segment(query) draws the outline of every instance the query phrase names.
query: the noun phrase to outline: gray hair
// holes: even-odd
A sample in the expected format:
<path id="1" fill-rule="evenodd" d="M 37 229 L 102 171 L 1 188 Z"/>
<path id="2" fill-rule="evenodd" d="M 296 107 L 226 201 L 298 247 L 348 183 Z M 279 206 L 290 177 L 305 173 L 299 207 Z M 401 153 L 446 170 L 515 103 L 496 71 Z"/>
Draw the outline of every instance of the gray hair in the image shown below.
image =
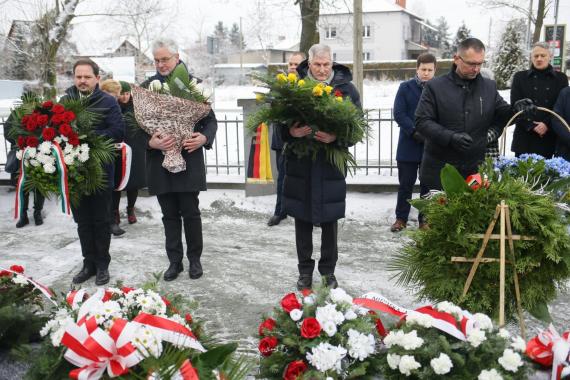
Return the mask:
<path id="1" fill-rule="evenodd" d="M 152 46 L 152 50 L 150 50 L 154 53 L 157 50 L 162 48 L 166 48 L 171 54 L 177 54 L 178 52 L 178 47 L 177 43 L 173 40 L 168 38 L 161 38 L 163 39 L 158 39 L 153 41 Z"/>
<path id="2" fill-rule="evenodd" d="M 331 49 L 328 45 L 322 44 L 315 44 L 310 47 L 310 48 L 308 52 L 308 57 L 309 55 L 308 61 L 311 62 L 315 57 L 320 56 L 328 55 L 328 56 L 332 61 L 332 53 Z"/>
<path id="3" fill-rule="evenodd" d="M 542 48 L 547 50 L 550 51 L 550 46 L 547 42 L 541 41 L 537 42 L 532 45 L 533 50 L 536 47 Z"/>

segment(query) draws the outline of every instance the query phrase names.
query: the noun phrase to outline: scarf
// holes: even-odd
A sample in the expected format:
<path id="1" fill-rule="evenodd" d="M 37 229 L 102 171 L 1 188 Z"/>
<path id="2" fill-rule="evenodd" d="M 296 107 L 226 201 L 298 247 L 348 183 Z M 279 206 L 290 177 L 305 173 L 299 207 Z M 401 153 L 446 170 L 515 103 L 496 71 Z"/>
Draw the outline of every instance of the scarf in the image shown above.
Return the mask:
<path id="1" fill-rule="evenodd" d="M 327 79 L 323 81 L 321 81 L 317 79 L 314 77 L 309 69 L 307 72 L 307 77 L 312 80 L 318 81 L 319 82 L 323 82 L 328 85 L 331 83 L 335 75 L 334 70 L 331 69 L 331 73 Z"/>

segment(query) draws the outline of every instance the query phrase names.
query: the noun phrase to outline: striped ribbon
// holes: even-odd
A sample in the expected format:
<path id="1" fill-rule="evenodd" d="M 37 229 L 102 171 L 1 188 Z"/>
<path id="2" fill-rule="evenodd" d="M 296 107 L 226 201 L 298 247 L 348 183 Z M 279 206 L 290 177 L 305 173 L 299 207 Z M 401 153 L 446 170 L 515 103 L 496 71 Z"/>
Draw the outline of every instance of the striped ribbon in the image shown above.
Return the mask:
<path id="1" fill-rule="evenodd" d="M 59 189 L 61 196 L 61 208 L 63 213 L 69 215 L 71 214 L 69 188 L 67 166 L 65 163 L 63 151 L 60 146 L 56 141 L 52 141 L 52 151 L 56 159 L 56 163 L 59 174 L 58 183 L 59 181 Z"/>
<path id="2" fill-rule="evenodd" d="M 115 145 L 120 150 L 121 154 L 121 179 L 119 184 L 115 190 L 118 191 L 122 191 L 127 185 L 129 181 L 131 169 L 132 161 L 132 151 L 131 147 L 127 144 L 123 142 Z"/>
<path id="3" fill-rule="evenodd" d="M 33 286 L 38 290 L 55 305 L 57 305 L 57 303 L 53 298 L 54 294 L 53 293 L 49 288 L 44 285 L 37 282 L 31 278 L 28 277 L 21 273 L 8 269 L 1 267 L 0 266 L 0 271 L 6 271 L 11 273 L 22 277 L 25 279 Z"/>
<path id="4" fill-rule="evenodd" d="M 29 147 L 26 147 L 22 153 L 22 157 L 19 164 L 20 166 L 20 174 L 19 174 L 16 186 L 16 192 L 15 203 L 14 218 L 18 219 L 23 212 L 24 202 L 23 203 L 24 195 L 24 186 L 26 179 L 26 168 L 24 164 L 25 158 L 29 152 Z"/>

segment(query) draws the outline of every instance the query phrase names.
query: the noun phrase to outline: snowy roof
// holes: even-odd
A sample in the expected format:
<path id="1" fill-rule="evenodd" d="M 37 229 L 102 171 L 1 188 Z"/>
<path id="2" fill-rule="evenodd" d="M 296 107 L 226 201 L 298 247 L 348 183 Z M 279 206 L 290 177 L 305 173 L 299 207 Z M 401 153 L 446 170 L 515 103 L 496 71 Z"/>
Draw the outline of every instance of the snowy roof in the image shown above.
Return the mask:
<path id="1" fill-rule="evenodd" d="M 263 63 L 245 63 L 241 65 L 244 68 L 256 68 L 267 67 L 267 65 Z M 240 64 L 238 63 L 236 64 L 215 64 L 214 68 L 240 68 Z"/>
<path id="2" fill-rule="evenodd" d="M 372 13 L 395 12 L 404 12 L 416 18 L 422 19 L 423 18 L 396 4 L 393 0 L 362 0 L 362 5 L 363 13 Z M 349 14 L 353 13 L 353 1 L 343 2 L 343 5 L 336 5 L 332 6 L 327 4 L 321 7 L 321 16 L 326 15 Z M 337 1 L 335 4 L 339 4 Z"/>

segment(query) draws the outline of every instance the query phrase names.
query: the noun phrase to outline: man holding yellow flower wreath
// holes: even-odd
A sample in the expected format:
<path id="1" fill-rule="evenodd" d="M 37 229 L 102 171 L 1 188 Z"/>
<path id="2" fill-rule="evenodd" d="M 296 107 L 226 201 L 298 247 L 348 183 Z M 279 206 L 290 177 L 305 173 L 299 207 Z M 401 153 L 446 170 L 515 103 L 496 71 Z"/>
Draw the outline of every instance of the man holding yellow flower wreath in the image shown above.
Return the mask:
<path id="1" fill-rule="evenodd" d="M 320 225 L 322 230 L 321 239 L 321 255 L 318 266 L 319 273 L 324 277 L 328 286 L 335 289 L 338 285 L 334 273 L 338 255 L 337 239 L 338 219 L 345 217 L 346 173 L 341 171 L 327 160 L 321 149 L 314 160 L 311 155 L 300 157 L 285 148 L 286 160 L 286 170 L 283 193 L 283 210 L 295 219 L 295 231 L 299 276 L 297 287 L 301 289 L 311 288 L 315 262 L 312 258 L 312 233 L 314 225 Z M 360 96 L 355 86 L 351 83 L 352 75 L 347 67 L 333 62 L 330 46 L 322 44 L 315 44 L 309 50 L 309 58 L 298 65 L 297 72 L 301 78 L 308 78 L 320 82 L 324 85 L 315 87 L 314 91 L 334 92 L 335 97 L 348 100 L 361 109 Z M 322 144 L 337 144 L 337 135 L 312 128 L 296 121 L 289 129 L 283 128 L 283 138 L 285 142 L 291 142 L 297 139 L 311 138 Z M 338 147 L 342 149 L 349 147 Z"/>

